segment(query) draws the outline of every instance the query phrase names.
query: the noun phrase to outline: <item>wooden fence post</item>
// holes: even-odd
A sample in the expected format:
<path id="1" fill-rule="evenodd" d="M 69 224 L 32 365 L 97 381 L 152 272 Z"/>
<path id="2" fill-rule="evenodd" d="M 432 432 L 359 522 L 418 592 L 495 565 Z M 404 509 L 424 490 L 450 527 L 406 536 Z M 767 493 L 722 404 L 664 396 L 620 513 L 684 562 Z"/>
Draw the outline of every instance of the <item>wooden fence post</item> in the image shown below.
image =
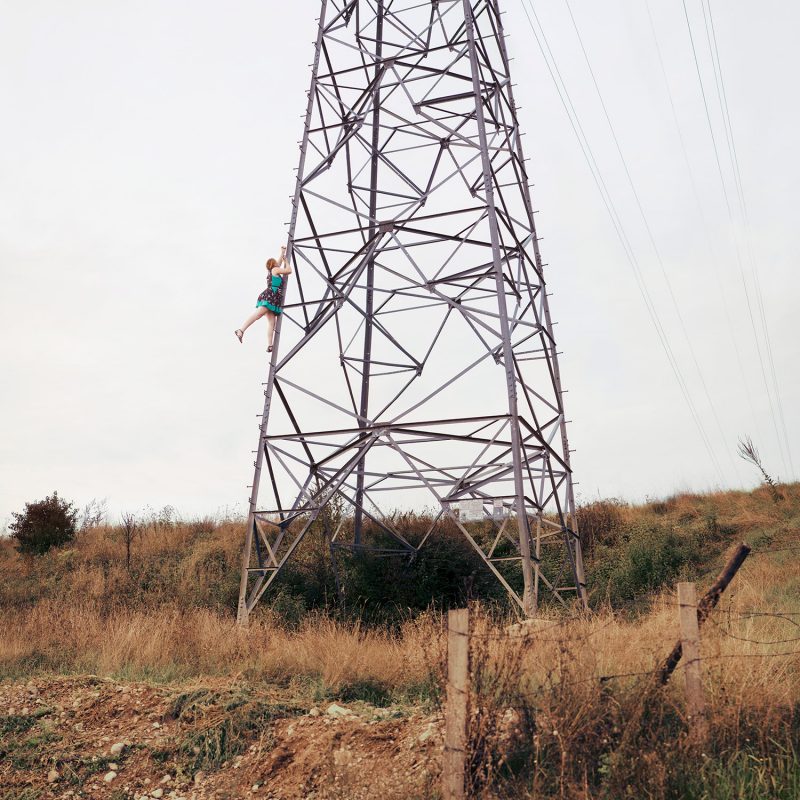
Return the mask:
<path id="1" fill-rule="evenodd" d="M 448 673 L 446 695 L 445 722 L 445 743 L 442 773 L 444 800 L 465 800 L 467 748 L 469 645 L 469 620 L 467 608 L 448 611 Z"/>
<path id="2" fill-rule="evenodd" d="M 691 737 L 698 742 L 705 740 L 707 731 L 700 656 L 698 613 L 695 584 L 690 582 L 677 583 L 681 642 L 684 664 L 688 721 Z"/>
<path id="3" fill-rule="evenodd" d="M 741 543 L 736 548 L 727 564 L 703 597 L 697 607 L 698 625 L 702 625 L 707 617 L 716 606 L 721 596 L 751 551 L 750 546 L 745 543 Z M 682 657 L 682 644 L 680 639 L 676 644 L 664 663 L 660 671 L 659 682 L 664 686 L 669 680 L 671 675 Z"/>

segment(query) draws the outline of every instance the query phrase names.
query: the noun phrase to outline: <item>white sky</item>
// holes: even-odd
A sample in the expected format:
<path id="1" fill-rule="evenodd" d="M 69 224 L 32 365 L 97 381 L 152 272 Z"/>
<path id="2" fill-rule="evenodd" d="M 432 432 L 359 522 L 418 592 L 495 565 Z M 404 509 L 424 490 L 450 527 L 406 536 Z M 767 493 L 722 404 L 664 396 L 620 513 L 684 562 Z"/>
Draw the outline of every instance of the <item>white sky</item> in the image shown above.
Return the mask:
<path id="1" fill-rule="evenodd" d="M 245 508 L 266 359 L 260 330 L 240 347 L 232 333 L 250 311 L 262 286 L 264 258 L 277 252 L 288 216 L 315 29 L 317 2 L 152 2 L 0 0 L 0 273 L 0 420 L 0 520 L 53 490 L 80 503 L 107 496 L 112 511 L 173 504 L 185 515 Z M 680 0 L 649 0 L 701 204 L 702 216 L 691 188 L 642 0 L 571 1 L 573 11 L 717 414 L 709 404 L 610 135 L 563 0 L 536 0 L 536 8 L 719 461 L 726 486 L 751 485 L 757 476 L 734 455 L 738 435 L 752 434 L 770 471 L 790 478 L 774 432 Z M 634 499 L 720 484 L 653 329 L 633 277 L 517 0 L 505 0 L 507 30 L 539 225 L 560 346 L 579 499 L 613 495 Z M 795 43 L 800 7 L 776 0 L 758 4 L 713 0 L 714 20 L 790 447 L 800 466 L 797 294 L 800 107 L 796 87 L 800 56 Z M 698 0 L 687 0 L 726 179 L 731 173 Z"/>

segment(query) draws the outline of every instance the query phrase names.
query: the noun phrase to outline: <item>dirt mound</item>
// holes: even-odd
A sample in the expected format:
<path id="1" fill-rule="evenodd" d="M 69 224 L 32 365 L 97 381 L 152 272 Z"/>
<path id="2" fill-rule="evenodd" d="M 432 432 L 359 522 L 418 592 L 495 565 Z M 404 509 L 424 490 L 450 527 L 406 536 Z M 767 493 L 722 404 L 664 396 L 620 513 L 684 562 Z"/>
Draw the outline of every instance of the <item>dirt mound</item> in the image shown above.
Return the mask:
<path id="1" fill-rule="evenodd" d="M 185 687 L 157 687 L 141 683 L 122 684 L 91 677 L 0 684 L 0 800 L 29 800 L 49 798 L 94 798 L 110 800 L 270 798 L 274 800 L 356 800 L 379 797 L 383 800 L 431 797 L 435 794 L 442 752 L 442 720 L 417 709 L 381 709 L 363 704 L 305 707 L 282 698 L 278 692 L 230 681 Z"/>

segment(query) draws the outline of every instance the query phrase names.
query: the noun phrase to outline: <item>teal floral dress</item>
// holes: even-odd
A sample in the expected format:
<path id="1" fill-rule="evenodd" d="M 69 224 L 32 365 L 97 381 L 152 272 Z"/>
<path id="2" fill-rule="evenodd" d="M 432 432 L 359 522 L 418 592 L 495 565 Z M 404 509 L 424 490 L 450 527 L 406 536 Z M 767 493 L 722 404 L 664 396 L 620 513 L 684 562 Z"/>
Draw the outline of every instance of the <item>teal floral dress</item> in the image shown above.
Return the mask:
<path id="1" fill-rule="evenodd" d="M 272 275 L 269 286 L 258 296 L 257 307 L 265 307 L 276 314 L 282 313 L 284 284 L 282 276 L 278 275 Z"/>

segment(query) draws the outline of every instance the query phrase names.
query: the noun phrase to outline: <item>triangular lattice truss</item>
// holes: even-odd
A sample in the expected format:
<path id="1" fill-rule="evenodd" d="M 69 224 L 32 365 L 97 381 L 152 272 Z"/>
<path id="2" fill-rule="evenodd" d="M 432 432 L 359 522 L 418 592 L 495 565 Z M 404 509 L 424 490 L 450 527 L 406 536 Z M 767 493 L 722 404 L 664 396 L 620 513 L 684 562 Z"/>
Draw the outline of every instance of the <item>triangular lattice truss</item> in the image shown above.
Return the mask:
<path id="1" fill-rule="evenodd" d="M 535 612 L 539 592 L 548 591 L 559 601 L 585 603 L 582 557 L 574 522 L 573 493 L 559 371 L 497 0 L 351 0 L 323 0 L 289 234 L 289 254 L 294 267 L 269 369 L 243 561 L 239 619 L 244 621 L 333 496 L 354 510 L 330 536 L 333 547 L 367 548 L 367 530 L 380 532 L 390 551 L 411 554 L 425 542 L 410 543 L 386 514 L 388 508 L 435 505 L 435 524 L 451 518 L 527 615 Z M 467 507 L 493 521 L 493 535 L 479 537 L 458 510 Z M 508 575 L 513 566 L 523 575 L 520 589 Z"/>

